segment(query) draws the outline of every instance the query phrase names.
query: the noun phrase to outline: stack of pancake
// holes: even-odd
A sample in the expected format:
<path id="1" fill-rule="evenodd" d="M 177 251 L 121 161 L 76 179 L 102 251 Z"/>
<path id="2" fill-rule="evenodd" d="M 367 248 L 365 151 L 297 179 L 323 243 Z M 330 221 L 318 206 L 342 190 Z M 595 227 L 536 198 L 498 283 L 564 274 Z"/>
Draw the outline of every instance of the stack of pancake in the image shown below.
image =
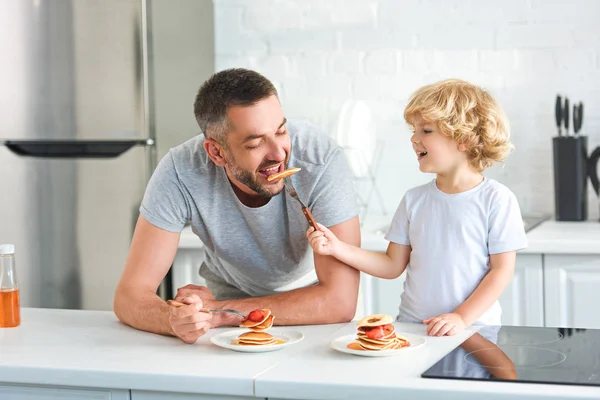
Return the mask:
<path id="1" fill-rule="evenodd" d="M 238 344 L 250 346 L 271 345 L 277 343 L 276 339 L 268 333 L 263 332 L 273 326 L 274 315 L 267 309 L 259 309 L 250 312 L 247 318 L 242 321 L 240 327 L 248 328 L 251 331 L 242 334 L 238 336 Z"/>
<path id="2" fill-rule="evenodd" d="M 389 350 L 399 349 L 410 345 L 409 341 L 395 332 L 395 328 L 392 322 L 392 317 L 384 314 L 377 314 L 363 318 L 357 323 L 358 327 L 358 333 L 355 342 L 348 345 L 349 348 L 372 351 Z"/>
<path id="3" fill-rule="evenodd" d="M 242 334 L 238 336 L 238 345 L 251 346 L 271 345 L 277 343 L 277 342 L 273 336 L 265 332 L 255 332 L 251 331 Z"/>

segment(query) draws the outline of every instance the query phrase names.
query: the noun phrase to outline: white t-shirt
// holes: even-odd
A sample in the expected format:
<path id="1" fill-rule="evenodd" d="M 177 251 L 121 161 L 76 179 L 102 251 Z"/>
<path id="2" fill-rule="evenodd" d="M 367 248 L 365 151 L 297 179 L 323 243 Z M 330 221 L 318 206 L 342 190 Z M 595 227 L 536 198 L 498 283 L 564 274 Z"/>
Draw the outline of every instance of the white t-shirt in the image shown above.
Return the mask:
<path id="1" fill-rule="evenodd" d="M 409 190 L 403 198 L 393 218 L 386 240 L 403 245 L 411 245 L 411 253 L 398 316 L 399 321 L 421 322 L 426 319 L 445 313 L 453 312 L 475 289 L 489 270 L 489 255 L 518 250 L 527 247 L 527 242 L 519 206 L 516 197 L 507 187 L 492 179 L 484 178 L 483 182 L 470 190 L 456 194 L 447 194 L 438 189 L 434 180 L 429 183 Z M 497 301 L 474 323 L 489 325 L 500 325 L 501 307 Z"/>

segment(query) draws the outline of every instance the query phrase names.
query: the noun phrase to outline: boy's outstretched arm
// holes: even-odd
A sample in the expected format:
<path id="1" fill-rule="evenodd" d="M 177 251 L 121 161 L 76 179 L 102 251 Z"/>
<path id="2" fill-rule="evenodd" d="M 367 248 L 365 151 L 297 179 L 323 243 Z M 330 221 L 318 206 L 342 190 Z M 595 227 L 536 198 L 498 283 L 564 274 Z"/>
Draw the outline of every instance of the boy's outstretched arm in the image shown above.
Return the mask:
<path id="1" fill-rule="evenodd" d="M 405 270 L 409 261 L 411 247 L 391 242 L 388 246 L 386 253 L 377 252 L 364 249 L 349 244 L 339 240 L 331 231 L 322 225 L 318 223 L 319 231 L 315 231 L 312 227 L 307 230 L 307 237 L 315 253 L 322 255 L 330 255 L 350 266 L 370 275 L 381 278 L 388 279 L 393 279 L 399 277 Z"/>

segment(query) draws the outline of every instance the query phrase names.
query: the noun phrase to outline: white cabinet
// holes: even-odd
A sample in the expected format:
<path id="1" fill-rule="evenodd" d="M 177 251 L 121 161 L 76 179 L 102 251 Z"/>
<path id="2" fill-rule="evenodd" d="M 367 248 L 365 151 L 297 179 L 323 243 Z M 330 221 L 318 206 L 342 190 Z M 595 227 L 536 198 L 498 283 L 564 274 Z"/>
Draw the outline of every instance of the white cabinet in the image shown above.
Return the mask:
<path id="1" fill-rule="evenodd" d="M 194 248 L 179 248 L 173 263 L 171 271 L 171 279 L 173 291 L 173 295 L 175 296 L 177 289 L 188 284 L 205 285 L 205 281 L 199 274 L 199 270 L 201 265 L 204 260 L 204 250 L 202 246 L 198 246 Z"/>
<path id="2" fill-rule="evenodd" d="M 513 278 L 503 293 L 499 301 L 502 307 L 502 325 L 525 326 L 544 326 L 544 304 L 543 281 L 543 256 L 540 254 L 517 254 L 516 261 L 515 270 Z"/>
<path id="3" fill-rule="evenodd" d="M 21 400 L 119 400 L 130 400 L 130 395 L 129 390 L 115 389 L 72 388 L 35 385 L 24 385 L 0 384 L 0 399 Z"/>
<path id="4" fill-rule="evenodd" d="M 597 308 L 600 301 L 600 255 L 544 255 L 544 272 L 545 304 L 546 326 L 589 328 L 600 329 L 600 313 Z"/>
<path id="5" fill-rule="evenodd" d="M 369 305 L 369 307 L 365 307 L 365 311 L 369 308 L 368 314 L 388 314 L 394 318 L 398 315 L 400 300 L 400 296 L 403 290 L 406 273 L 405 271 L 399 278 L 389 280 L 374 277 L 370 277 L 370 288 L 369 292 L 370 298 L 364 303 Z"/>

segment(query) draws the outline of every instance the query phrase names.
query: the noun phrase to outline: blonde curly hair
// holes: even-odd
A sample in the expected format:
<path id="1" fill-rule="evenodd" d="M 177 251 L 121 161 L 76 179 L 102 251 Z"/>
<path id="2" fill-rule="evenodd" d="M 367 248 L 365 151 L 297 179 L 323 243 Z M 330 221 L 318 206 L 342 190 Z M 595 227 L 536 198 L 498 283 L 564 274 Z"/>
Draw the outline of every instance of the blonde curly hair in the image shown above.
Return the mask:
<path id="1" fill-rule="evenodd" d="M 474 169 L 480 172 L 497 162 L 503 161 L 515 147 L 509 142 L 510 128 L 508 118 L 499 104 L 488 92 L 477 86 L 458 79 L 449 79 L 422 87 L 413 94 L 404 112 L 404 118 L 412 128 L 418 116 L 428 123 L 436 123 L 442 133 L 448 136 L 459 144 L 465 144 L 469 162 Z"/>

